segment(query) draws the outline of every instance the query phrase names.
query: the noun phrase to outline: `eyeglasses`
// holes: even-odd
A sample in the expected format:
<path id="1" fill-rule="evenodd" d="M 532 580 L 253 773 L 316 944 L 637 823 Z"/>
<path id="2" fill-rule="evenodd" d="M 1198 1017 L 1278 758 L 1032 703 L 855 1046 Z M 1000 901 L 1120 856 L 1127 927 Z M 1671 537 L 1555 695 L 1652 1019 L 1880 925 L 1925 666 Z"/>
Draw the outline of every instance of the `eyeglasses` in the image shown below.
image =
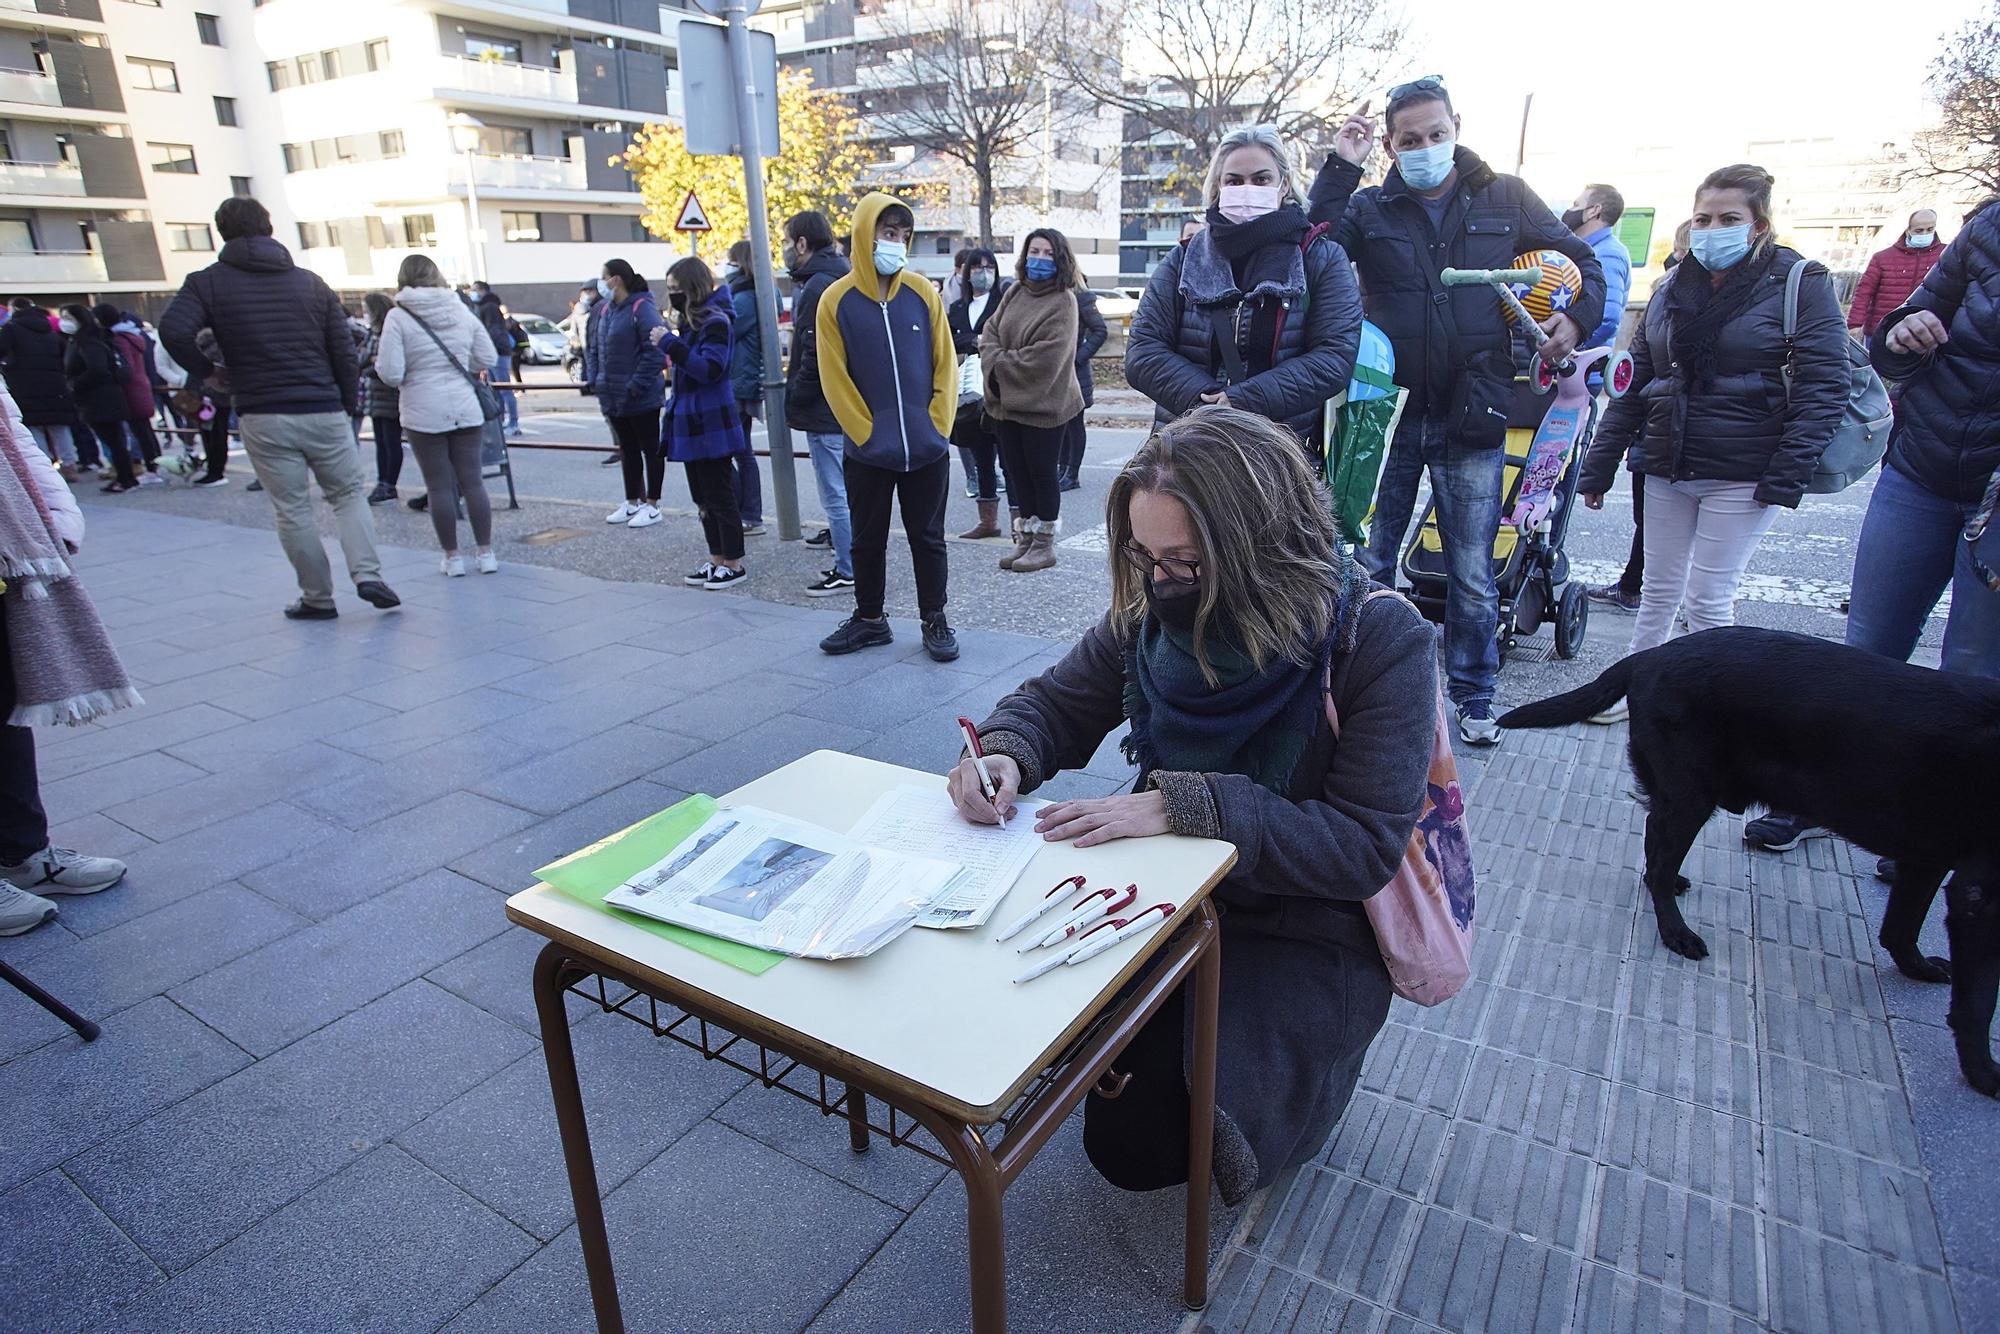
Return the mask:
<path id="1" fill-rule="evenodd" d="M 1155 556 L 1134 543 L 1126 542 L 1118 547 L 1120 555 L 1150 578 L 1152 570 L 1157 566 L 1169 582 L 1181 585 L 1198 584 L 1200 565 L 1199 560 Z"/>
<path id="2" fill-rule="evenodd" d="M 1388 103 L 1394 103 L 1410 95 L 1420 93 L 1442 93 L 1446 91 L 1442 76 L 1436 75 L 1427 75 L 1415 80 L 1394 86 L 1388 91 Z"/>

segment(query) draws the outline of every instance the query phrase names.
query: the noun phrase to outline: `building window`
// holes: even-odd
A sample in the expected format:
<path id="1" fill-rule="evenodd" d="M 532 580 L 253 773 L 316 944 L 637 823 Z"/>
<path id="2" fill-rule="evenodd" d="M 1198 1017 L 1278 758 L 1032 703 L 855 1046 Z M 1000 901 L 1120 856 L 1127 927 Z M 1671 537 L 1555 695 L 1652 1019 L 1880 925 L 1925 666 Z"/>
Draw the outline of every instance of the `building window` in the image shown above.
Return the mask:
<path id="1" fill-rule="evenodd" d="M 15 160 L 11 145 L 11 138 L 8 130 L 0 126 L 0 161 L 10 162 Z M 62 146 L 67 147 L 66 143 Z"/>
<path id="2" fill-rule="evenodd" d="M 478 133 L 477 153 L 490 156 L 530 156 L 533 152 L 532 133 L 527 128 L 489 125 L 481 128 Z"/>
<path id="3" fill-rule="evenodd" d="M 401 221 L 404 244 L 411 247 L 434 247 L 437 243 L 436 226 L 434 214 L 406 214 Z"/>
<path id="4" fill-rule="evenodd" d="M 295 83 L 292 63 L 288 61 L 268 61 L 265 66 L 271 91 L 278 91 L 291 87 Z"/>
<path id="5" fill-rule="evenodd" d="M 571 241 L 585 241 L 587 234 L 587 226 L 586 215 L 579 213 L 559 214 L 564 226 L 552 230 L 559 231 Z"/>
<path id="6" fill-rule="evenodd" d="M 132 85 L 136 88 L 178 93 L 180 89 L 176 68 L 171 62 L 134 57 L 128 57 L 127 62 L 131 72 Z"/>
<path id="7" fill-rule="evenodd" d="M 367 69 L 372 72 L 380 71 L 387 67 L 389 60 L 389 44 L 387 39 L 374 39 L 364 45 Z"/>
<path id="8" fill-rule="evenodd" d="M 185 144 L 147 142 L 147 148 L 152 170 L 158 173 L 173 174 L 197 174 L 197 167 L 193 145 Z"/>
<path id="9" fill-rule="evenodd" d="M 209 225 L 204 223 L 167 223 L 169 250 L 179 252 L 212 252 L 215 248 L 212 231 Z"/>
<path id="10" fill-rule="evenodd" d="M 468 33 L 465 38 L 465 53 L 475 59 L 520 64 L 523 57 L 523 45 L 519 39 Z"/>
<path id="11" fill-rule="evenodd" d="M 324 223 L 301 221 L 298 225 L 299 239 L 301 249 L 321 248 L 331 244 L 329 227 Z"/>
<path id="12" fill-rule="evenodd" d="M 293 143 L 281 144 L 281 148 L 286 172 L 293 173 L 305 169 L 310 163 L 306 146 Z"/>
<path id="13" fill-rule="evenodd" d="M 337 136 L 333 141 L 334 160 L 339 163 L 351 163 L 359 160 L 358 148 L 354 136 Z"/>
<path id="14" fill-rule="evenodd" d="M 239 123 L 237 115 L 236 102 L 234 98 L 217 95 L 213 97 L 215 112 L 218 124 L 227 127 L 237 127 Z"/>
<path id="15" fill-rule="evenodd" d="M 37 250 L 31 222 L 26 219 L 0 218 L 0 253 L 32 253 Z"/>
<path id="16" fill-rule="evenodd" d="M 223 46 L 220 34 L 218 16 L 198 12 L 195 16 L 199 39 L 202 44 L 213 46 Z"/>
<path id="17" fill-rule="evenodd" d="M 503 237 L 506 242 L 539 242 L 542 238 L 540 213 L 503 211 L 501 215 Z"/>
<path id="18" fill-rule="evenodd" d="M 320 53 L 320 58 L 323 69 L 324 79 L 329 80 L 335 80 L 343 77 L 343 64 L 339 51 L 330 49 Z"/>
<path id="19" fill-rule="evenodd" d="M 379 138 L 380 156 L 385 159 L 401 158 L 405 152 L 404 132 L 400 129 L 380 131 Z"/>
<path id="20" fill-rule="evenodd" d="M 240 198 L 247 198 L 252 196 L 252 189 L 251 178 L 247 176 L 230 176 L 232 196 Z"/>
<path id="21" fill-rule="evenodd" d="M 297 84 L 302 85 L 314 84 L 321 81 L 323 66 L 318 53 L 296 57 L 294 64 L 297 75 Z"/>

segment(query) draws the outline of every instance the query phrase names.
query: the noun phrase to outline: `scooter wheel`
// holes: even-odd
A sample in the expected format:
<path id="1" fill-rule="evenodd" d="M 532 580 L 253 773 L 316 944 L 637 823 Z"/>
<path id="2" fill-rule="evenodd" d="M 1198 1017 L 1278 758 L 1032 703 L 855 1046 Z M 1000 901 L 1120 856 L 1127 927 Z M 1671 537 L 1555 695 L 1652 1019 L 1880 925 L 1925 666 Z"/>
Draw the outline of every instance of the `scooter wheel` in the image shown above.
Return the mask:
<path id="1" fill-rule="evenodd" d="M 1614 399 L 1620 398 L 1631 388 L 1635 374 L 1633 362 L 1629 353 L 1621 351 L 1614 354 L 1606 364 L 1604 374 L 1604 385 L 1609 396 Z"/>
<path id="2" fill-rule="evenodd" d="M 1554 627 L 1555 650 L 1560 659 L 1573 659 L 1579 651 L 1585 638 L 1589 612 L 1589 602 L 1583 585 L 1576 580 L 1565 585 L 1557 603 Z"/>
<path id="3" fill-rule="evenodd" d="M 1548 395 L 1556 386 L 1559 375 L 1559 369 L 1552 366 L 1537 356 L 1530 379 L 1532 391 L 1538 395 Z"/>

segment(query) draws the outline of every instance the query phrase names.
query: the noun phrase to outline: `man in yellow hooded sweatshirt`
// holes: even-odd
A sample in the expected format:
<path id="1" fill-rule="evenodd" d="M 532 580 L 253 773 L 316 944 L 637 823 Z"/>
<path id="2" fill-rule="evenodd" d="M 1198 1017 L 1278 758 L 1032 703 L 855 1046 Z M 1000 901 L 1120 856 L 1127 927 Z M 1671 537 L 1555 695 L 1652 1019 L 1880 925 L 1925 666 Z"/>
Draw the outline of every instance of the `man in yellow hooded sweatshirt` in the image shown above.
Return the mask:
<path id="1" fill-rule="evenodd" d="M 957 398 L 957 364 L 942 302 L 931 282 L 905 269 L 915 218 L 910 207 L 889 194 L 874 191 L 857 206 L 852 233 L 852 270 L 825 290 L 814 315 L 822 391 L 846 438 L 844 468 L 852 528 L 856 613 L 820 644 L 824 652 L 836 655 L 894 642 L 884 611 L 886 556 L 892 503 L 898 503 L 912 555 L 925 650 L 936 662 L 957 659 L 959 648 L 945 616 L 948 564 L 943 528 L 950 483 L 949 440 Z"/>

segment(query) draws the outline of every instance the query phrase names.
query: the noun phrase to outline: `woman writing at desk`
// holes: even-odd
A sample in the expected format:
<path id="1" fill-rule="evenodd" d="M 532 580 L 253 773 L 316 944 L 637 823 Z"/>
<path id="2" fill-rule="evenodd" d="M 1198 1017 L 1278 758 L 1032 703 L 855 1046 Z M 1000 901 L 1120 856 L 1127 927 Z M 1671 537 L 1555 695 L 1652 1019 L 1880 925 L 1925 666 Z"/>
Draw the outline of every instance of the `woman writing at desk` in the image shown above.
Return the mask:
<path id="1" fill-rule="evenodd" d="M 1214 1174 L 1230 1204 L 1317 1153 L 1350 1099 L 1368 1046 L 1386 1019 L 1392 987 L 1361 903 L 1391 879 L 1419 817 L 1428 773 L 1438 691 L 1433 631 L 1401 598 L 1367 599 L 1367 576 L 1336 543 L 1336 528 L 1293 435 L 1249 412 L 1212 405 L 1163 426 L 1114 480 L 1107 507 L 1113 561 L 1111 610 L 1059 663 L 1003 700 L 979 730 L 1000 795 L 989 803 L 969 760 L 950 774 L 950 794 L 965 818 L 982 824 L 1061 770 L 1085 765 L 1107 735 L 1130 719 L 1126 753 L 1140 768 L 1132 794 L 1052 804 L 1035 826 L 1047 839 L 1086 845 L 1173 832 L 1234 843 L 1239 861 L 1215 891 L 1223 935 Z M 1187 1180 L 1186 1013 L 1177 992 L 1117 1060 L 1130 1079 L 1120 1097 L 1088 1099 L 1083 1143 L 1099 1173 L 1126 1190 L 1160 1189 Z M 1342 729 L 1336 745 L 1325 707 L 1328 679 Z"/>

